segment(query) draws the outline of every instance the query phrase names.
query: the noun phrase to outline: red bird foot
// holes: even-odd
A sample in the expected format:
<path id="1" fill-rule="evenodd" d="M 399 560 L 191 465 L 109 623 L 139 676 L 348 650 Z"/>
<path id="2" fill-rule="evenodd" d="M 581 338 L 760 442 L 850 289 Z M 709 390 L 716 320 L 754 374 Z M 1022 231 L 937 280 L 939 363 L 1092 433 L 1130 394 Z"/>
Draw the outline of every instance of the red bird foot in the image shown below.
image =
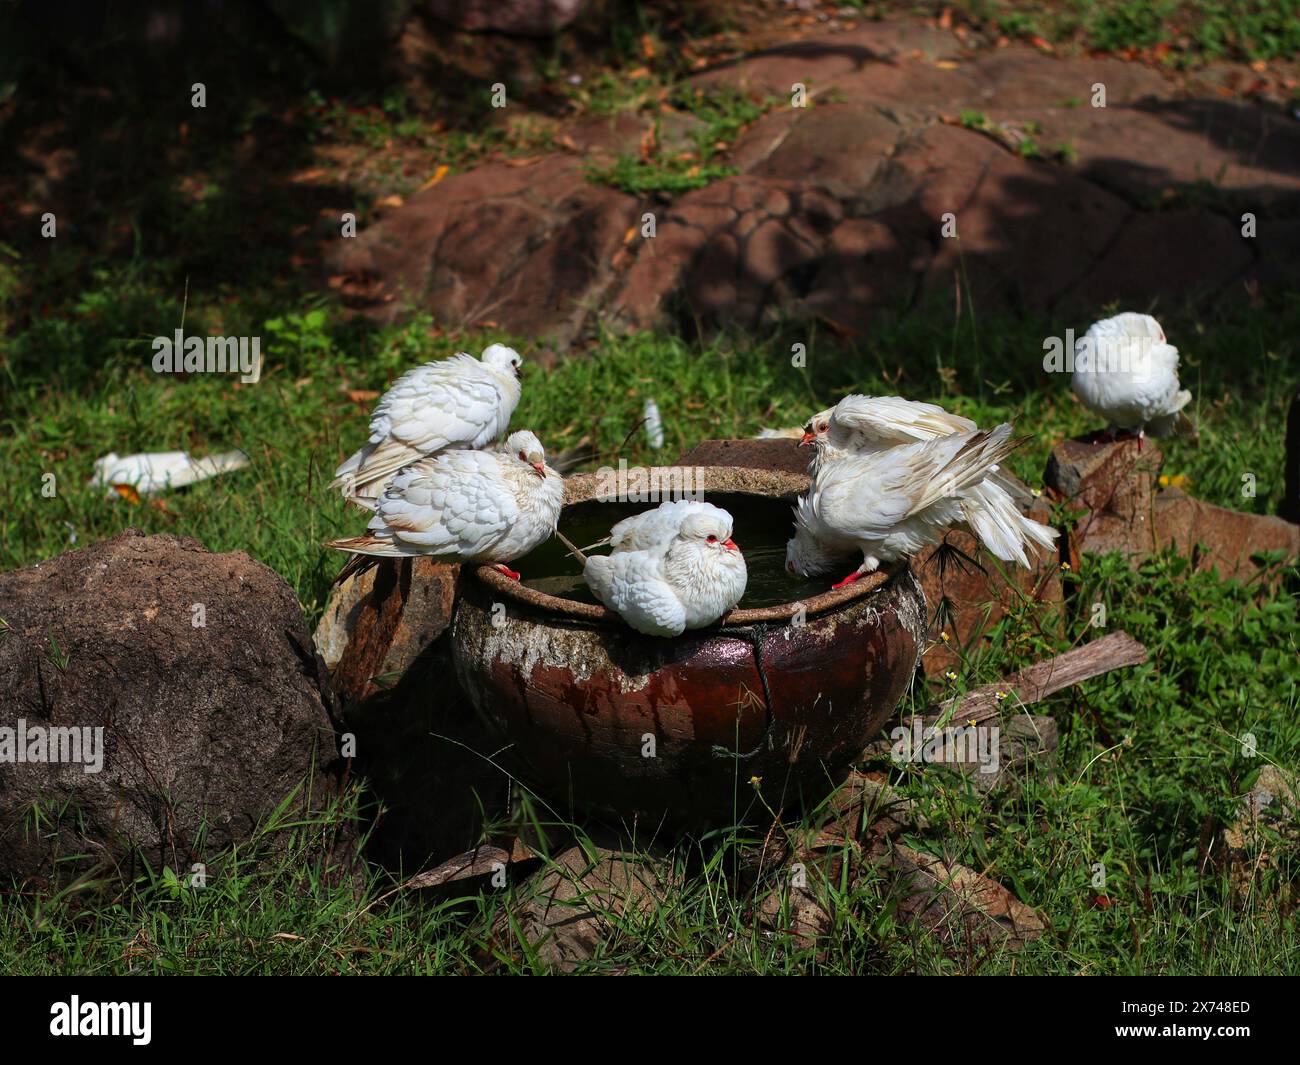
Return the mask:
<path id="1" fill-rule="evenodd" d="M 512 570 L 504 564 L 498 564 L 493 567 L 498 571 L 502 573 L 512 580 L 518 582 L 521 578 L 520 573 Z"/>
<path id="2" fill-rule="evenodd" d="M 831 586 L 833 590 L 838 590 L 858 581 L 864 574 L 859 571 L 855 571 L 839 582 Z"/>

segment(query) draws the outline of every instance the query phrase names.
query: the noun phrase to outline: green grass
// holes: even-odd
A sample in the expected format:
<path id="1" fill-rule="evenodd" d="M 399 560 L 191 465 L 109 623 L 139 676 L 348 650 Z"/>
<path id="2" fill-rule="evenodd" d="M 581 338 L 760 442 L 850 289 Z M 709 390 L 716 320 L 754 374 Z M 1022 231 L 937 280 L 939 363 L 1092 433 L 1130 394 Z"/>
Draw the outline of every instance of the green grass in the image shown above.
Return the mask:
<path id="1" fill-rule="evenodd" d="M 1187 66 L 1211 60 L 1255 61 L 1294 60 L 1300 53 L 1300 4 L 1295 0 L 1083 0 L 1047 5 L 1018 0 L 969 0 L 952 6 L 981 27 L 989 27 L 1010 38 L 1043 38 L 1055 44 L 1118 53 L 1162 47 L 1168 49 L 1168 61 Z M 909 10 L 907 5 L 885 4 L 886 9 Z"/>
<path id="2" fill-rule="evenodd" d="M 738 90 L 727 88 L 700 89 L 687 86 L 680 86 L 668 94 L 667 99 L 678 115 L 694 119 L 699 125 L 688 134 L 692 147 L 686 150 L 669 150 L 659 145 L 647 159 L 625 154 L 610 164 L 594 166 L 587 171 L 590 180 L 636 195 L 655 193 L 675 194 L 701 187 L 737 172 L 735 168 L 716 161 L 735 141 L 744 128 L 758 119 L 776 104 L 774 99 L 753 100 Z M 662 126 L 662 116 L 656 116 L 656 138 Z"/>
<path id="3" fill-rule="evenodd" d="M 1016 972 L 1298 972 L 1300 942 L 1287 894 L 1295 889 L 1295 847 L 1280 846 L 1257 894 L 1236 900 L 1206 844 L 1265 760 L 1296 768 L 1300 677 L 1296 602 L 1278 581 L 1238 586 L 1159 558 L 1133 574 L 1111 560 L 1091 560 L 1067 578 L 1078 603 L 1106 602 L 1109 628 L 1124 628 L 1152 648 L 1152 664 L 1105 677 L 1042 704 L 1063 727 L 1056 775 L 1041 766 L 987 805 L 939 768 L 887 767 L 936 826 L 919 844 L 988 872 L 1050 918 L 1052 932 L 1015 958 Z M 254 299 L 232 305 L 191 291 L 187 322 L 197 329 L 220 309 L 227 331 L 261 334 L 267 361 L 261 384 L 238 387 L 233 378 L 158 379 L 149 368 L 148 336 L 174 327 L 183 292 L 165 290 L 150 270 L 105 271 L 90 288 L 2 342 L 0 567 L 25 565 L 89 542 L 129 526 L 196 536 L 213 550 L 245 550 L 283 574 L 314 619 L 341 560 L 320 543 L 361 525 L 324 486 L 336 461 L 361 441 L 369 402 L 350 401 L 348 390 L 382 388 L 406 366 L 490 339 L 435 335 L 426 319 L 370 333 L 309 304 L 271 314 Z M 849 389 L 892 391 L 940 402 L 983 423 L 1014 417 L 1032 442 L 1014 457 L 1015 471 L 1036 485 L 1051 442 L 1093 427 L 1062 380 L 1041 373 L 1042 339 L 1067 323 L 916 314 L 847 349 L 819 332 L 791 325 L 763 340 L 721 337 L 699 343 L 653 334 L 603 338 L 588 358 L 564 358 L 547 371 L 527 367 L 516 424 L 535 428 L 553 452 L 591 437 L 605 462 L 621 454 L 633 462 L 667 461 L 702 437 L 745 435 L 764 425 L 793 425 Z M 194 891 L 159 869 L 124 887 L 87 884 L 66 892 L 9 894 L 0 912 L 0 956 L 17 971 L 390 972 L 528 970 L 539 962 L 497 924 L 524 888 L 471 890 L 432 903 L 398 891 L 382 871 L 368 870 L 360 903 L 298 862 L 258 866 L 251 848 L 215 859 L 209 889 Z M 703 839 L 680 838 L 663 856 L 680 886 L 654 914 L 615 919 L 618 931 L 593 967 L 662 971 L 825 972 L 1008 971 L 1010 954 L 949 955 L 897 919 L 880 879 L 809 881 L 835 915 L 835 932 L 815 953 L 800 953 L 786 935 L 767 936 L 752 920 L 752 906 L 780 883 L 741 875 L 742 859 L 759 840 L 743 829 Z M 1274 511 L 1283 486 L 1279 437 L 1258 427 L 1282 424 L 1299 354 L 1300 303 L 1293 299 L 1257 311 L 1206 319 L 1163 313 L 1164 328 L 1181 347 L 1201 442 L 1168 441 L 1166 469 L 1208 502 L 1265 513 Z M 87 487 L 92 459 L 105 452 L 181 448 L 202 453 L 236 447 L 251 454 L 252 468 L 162 497 L 162 508 L 102 497 Z M 1084 610 L 1061 635 L 1044 636 L 1028 614 L 1010 616 L 959 670 L 957 685 L 968 688 L 1093 635 Z M 636 428 L 646 397 L 659 401 L 668 439 L 654 452 Z M 1108 908 L 1099 908 L 1090 880 L 1093 862 L 1106 863 Z M 791 367 L 790 344 L 808 345 L 807 368 Z M 1258 496 L 1241 497 L 1242 473 L 1256 474 Z M 1239 736 L 1255 734 L 1259 756 L 1243 757 Z M 39 492 L 47 471 L 59 486 L 53 499 Z"/>
<path id="4" fill-rule="evenodd" d="M 185 531 L 217 550 L 245 549 L 274 568 L 293 586 L 312 618 L 320 609 L 337 560 L 317 545 L 354 528 L 358 522 L 324 486 L 340 458 L 362 442 L 370 400 L 349 401 L 349 390 L 382 390 L 404 367 L 466 347 L 477 350 L 486 339 L 433 336 L 426 318 L 375 333 L 333 322 L 321 308 L 273 314 L 265 307 L 191 295 L 186 329 L 199 332 L 219 309 L 225 334 L 261 335 L 266 365 L 260 385 L 243 386 L 233 377 L 160 378 L 151 371 L 149 340 L 179 323 L 183 291 L 166 293 L 142 271 L 130 269 L 101 281 L 5 343 L 0 371 L 0 458 L 9 472 L 0 489 L 0 567 L 29 564 L 69 547 L 70 526 L 81 545 L 133 524 L 150 531 Z M 547 372 L 528 367 L 516 424 L 534 428 L 553 453 L 589 436 L 607 461 L 637 424 L 646 397 L 659 402 L 667 431 L 665 447 L 653 454 L 635 432 L 624 455 L 631 461 L 667 461 L 702 437 L 748 435 L 763 425 L 794 425 L 849 390 L 892 391 L 940 402 L 983 423 L 1015 417 L 1033 441 L 1012 459 L 1017 473 L 1038 484 L 1051 443 L 1094 426 L 1070 394 L 1067 380 L 1041 373 L 1043 337 L 1078 323 L 942 320 L 917 314 L 846 351 L 829 336 L 794 328 L 764 342 L 721 337 L 700 346 L 659 334 L 603 338 L 594 357 L 566 359 Z M 1300 329 L 1300 303 L 1293 299 L 1270 311 L 1201 322 L 1164 317 L 1165 328 L 1183 352 L 1183 381 L 1194 392 L 1201 442 L 1168 441 L 1166 473 L 1185 476 L 1191 491 L 1211 503 L 1264 513 L 1274 513 L 1282 493 L 1282 455 L 1276 436 L 1257 432 L 1259 423 L 1283 425 Z M 93 460 L 105 453 L 181 449 L 203 454 L 239 446 L 253 458 L 252 468 L 163 497 L 164 509 L 104 498 L 87 487 Z M 794 340 L 808 344 L 807 369 L 793 369 L 788 353 Z M 1242 474 L 1255 474 L 1257 497 L 1241 497 Z M 39 491 L 45 474 L 54 474 L 58 494 L 46 499 Z"/>
<path id="5" fill-rule="evenodd" d="M 1271 859 L 1252 893 L 1234 895 L 1205 830 L 1233 817 L 1234 801 L 1265 761 L 1295 768 L 1300 752 L 1300 686 L 1294 605 L 1254 585 L 1225 584 L 1165 556 L 1132 573 L 1113 559 L 1092 561 L 1069 580 L 1082 602 L 1106 601 L 1109 628 L 1123 628 L 1148 645 L 1151 662 L 1052 697 L 1036 709 L 1058 720 L 1063 737 L 1054 768 L 1040 763 L 987 802 L 939 767 L 909 766 L 891 771 L 898 789 L 916 801 L 932 827 L 910 843 L 987 872 L 1049 917 L 1050 931 L 1017 955 L 995 949 L 946 952 L 899 918 L 884 880 L 872 874 L 846 881 L 817 865 L 808 867 L 808 890 L 835 916 L 830 933 L 812 949 L 802 949 L 787 932 L 759 927 L 752 912 L 770 893 L 782 894 L 786 872 L 754 869 L 763 831 L 727 830 L 702 840 L 681 838 L 652 852 L 672 890 L 643 914 L 606 914 L 612 934 L 586 971 L 776 973 L 977 973 L 1238 974 L 1300 971 L 1300 932 L 1288 900 L 1298 871 L 1294 841 L 1270 840 Z M 191 887 L 185 870 L 147 870 L 125 886 L 96 873 L 59 891 L 11 894 L 0 907 L 0 956 L 9 972 L 280 974 L 535 972 L 542 964 L 507 918 L 533 891 L 515 872 L 505 888 L 461 884 L 426 895 L 405 891 L 379 870 L 366 870 L 357 886 L 323 875 L 317 844 L 356 808 L 346 802 L 306 824 L 275 818 L 250 844 L 209 863 L 205 888 Z M 1014 616 L 994 632 L 988 648 L 959 667 L 961 687 L 983 682 L 1016 661 L 1095 636 L 1084 615 L 1059 638 L 1044 639 Z M 1245 756 L 1240 739 L 1247 731 L 1256 737 L 1257 756 Z M 1105 887 L 1092 885 L 1097 862 L 1105 866 Z"/>
<path id="6" fill-rule="evenodd" d="M 1198 973 L 1300 972 L 1296 840 L 1270 839 L 1270 860 L 1248 896 L 1233 893 L 1215 839 L 1264 763 L 1300 767 L 1300 665 L 1295 568 L 1243 585 L 1189 572 L 1179 559 L 1161 556 L 1133 572 L 1111 559 L 1090 559 L 1063 579 L 1076 608 L 1105 603 L 1108 630 L 1125 629 L 1151 649 L 1151 663 L 1096 679 L 1036 706 L 1061 726 L 1058 756 L 986 800 L 938 767 L 876 765 L 924 809 L 932 829 L 906 842 L 984 871 L 1045 914 L 1051 931 L 1019 954 L 945 951 L 898 916 L 879 876 L 845 879 L 810 866 L 809 888 L 833 915 L 832 932 L 810 952 L 752 916 L 784 876 L 752 868 L 766 826 L 668 840 L 656 853 L 674 890 L 650 913 L 608 917 L 614 932 L 590 971 L 808 973 Z M 364 520 L 324 488 L 337 462 L 362 442 L 371 403 L 348 393 L 380 390 L 412 364 L 507 337 L 445 335 L 424 315 L 379 331 L 344 321 L 282 270 L 294 185 L 246 185 L 240 160 L 214 137 L 169 173 L 131 172 L 109 225 L 36 261 L 0 243 L 0 571 L 34 563 L 130 527 L 195 536 L 214 551 L 245 550 L 284 576 L 314 623 L 342 559 L 321 543 L 360 530 Z M 0 890 L 0 968 L 7 972 L 404 973 L 538 970 L 540 962 L 504 919 L 531 889 L 459 885 L 440 894 L 401 892 L 389 872 L 366 866 L 356 885 L 322 875 L 318 840 L 370 799 L 362 784 L 311 825 L 273 818 L 250 844 L 211 858 L 207 888 L 188 887 L 184 870 L 147 869 L 124 884 L 101 870 L 70 883 Z M 515 424 L 536 429 L 552 454 L 590 437 L 602 462 L 668 462 L 702 438 L 750 435 L 761 426 L 792 426 L 849 391 L 889 392 L 935 401 L 985 424 L 1013 417 L 1030 442 L 1012 457 L 1014 471 L 1036 486 L 1052 443 L 1096 426 L 1070 395 L 1067 379 L 1041 373 L 1044 338 L 1088 323 L 974 313 L 924 309 L 846 345 L 813 325 L 786 323 L 760 337 L 610 336 L 544 370 L 529 364 Z M 1256 307 L 1196 314 L 1179 307 L 1152 307 L 1181 351 L 1201 442 L 1165 442 L 1166 468 L 1204 501 L 1272 514 L 1283 494 L 1281 429 L 1300 365 L 1300 298 L 1291 295 Z M 721 150 L 770 105 L 735 94 L 671 89 L 687 68 L 636 6 L 635 19 L 614 20 L 605 46 L 617 65 L 569 84 L 562 54 L 542 72 L 574 110 L 597 114 L 670 107 L 696 121 L 683 151 L 620 160 L 596 178 L 638 194 L 681 191 L 725 173 Z M 1300 3 L 1239 0 L 1143 5 L 1114 0 L 1099 4 L 972 3 L 967 10 L 1006 33 L 1109 51 L 1167 42 L 1183 60 L 1281 58 L 1300 50 Z M 498 152 L 532 152 L 547 136 L 527 126 L 474 123 L 484 101 L 435 130 L 432 106 L 387 91 L 347 108 L 319 94 L 281 126 L 255 114 L 231 116 L 234 125 L 361 147 L 386 160 L 389 142 L 457 170 Z M 180 447 L 198 455 L 236 447 L 251 455 L 248 469 L 137 505 L 87 487 L 95 457 Z M 909 692 L 904 710 L 989 681 L 1097 634 L 1077 608 L 1058 632 L 1016 609 L 944 680 Z M 159 378 L 149 368 L 151 338 L 177 328 L 183 313 L 187 331 L 260 336 L 267 364 L 260 384 L 241 387 L 234 377 Z M 661 407 L 667 440 L 653 451 L 637 426 L 647 397 Z M 195 171 L 203 189 L 182 200 L 171 183 Z M 807 368 L 791 367 L 791 344 L 807 345 Z M 52 636 L 46 659 L 60 669 L 67 655 Z M 590 826 L 548 826 L 555 840 Z M 1091 886 L 1096 862 L 1108 872 L 1104 890 Z M 1258 494 L 1242 497 L 1242 475 L 1253 474 Z M 255 222 L 264 238 L 248 248 L 243 236 Z M 981 129 L 985 116 L 966 111 L 960 121 Z M 647 32 L 659 53 L 645 60 Z"/>

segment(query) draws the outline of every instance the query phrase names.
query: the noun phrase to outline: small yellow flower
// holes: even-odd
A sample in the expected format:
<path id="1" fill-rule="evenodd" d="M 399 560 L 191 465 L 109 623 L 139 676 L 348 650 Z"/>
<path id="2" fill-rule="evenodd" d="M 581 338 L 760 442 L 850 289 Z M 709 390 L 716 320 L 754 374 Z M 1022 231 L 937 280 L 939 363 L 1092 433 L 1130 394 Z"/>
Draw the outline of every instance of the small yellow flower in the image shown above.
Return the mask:
<path id="1" fill-rule="evenodd" d="M 950 637 L 947 631 L 942 631 L 940 635 L 942 641 L 946 643 L 950 641 Z"/>
<path id="2" fill-rule="evenodd" d="M 973 718 L 968 720 L 968 726 L 973 727 L 977 725 L 977 720 Z"/>
<path id="3" fill-rule="evenodd" d="M 1067 562 L 1062 562 L 1060 568 L 1063 572 L 1067 572 L 1071 571 L 1071 565 Z"/>
<path id="4" fill-rule="evenodd" d="M 756 775 L 752 775 L 749 781 L 750 785 L 754 787 L 758 787 L 761 783 L 762 779 L 761 776 Z"/>
<path id="5" fill-rule="evenodd" d="M 957 681 L 957 676 L 956 672 L 952 670 L 945 671 L 945 677 L 950 681 Z"/>
<path id="6" fill-rule="evenodd" d="M 999 702 L 1003 701 L 1007 698 L 1008 694 L 1006 691 L 1000 690 L 995 693 L 995 700 Z"/>

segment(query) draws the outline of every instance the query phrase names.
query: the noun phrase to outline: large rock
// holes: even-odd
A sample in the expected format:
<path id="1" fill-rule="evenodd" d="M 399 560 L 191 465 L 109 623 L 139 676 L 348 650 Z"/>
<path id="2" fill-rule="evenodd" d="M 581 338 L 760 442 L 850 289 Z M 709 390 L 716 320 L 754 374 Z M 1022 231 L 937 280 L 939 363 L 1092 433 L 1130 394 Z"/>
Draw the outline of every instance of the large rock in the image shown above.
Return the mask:
<path id="1" fill-rule="evenodd" d="M 298 603 L 283 579 L 242 552 L 214 555 L 193 539 L 131 531 L 0 578 L 0 792 L 0 876 L 51 878 L 56 860 L 86 856 L 66 868 L 79 869 L 94 861 L 114 867 L 140 853 L 155 869 L 166 866 L 185 871 L 227 845 L 244 841 L 300 785 L 318 806 L 335 792 L 330 766 L 338 760 L 334 730 L 325 704 L 326 684 Z M 37 736 L 52 737 L 52 729 L 68 730 L 60 761 L 16 761 L 13 743 L 17 730 L 25 730 L 25 754 L 40 754 Z"/>
<path id="2" fill-rule="evenodd" d="M 377 321 L 390 321 L 407 309 L 410 300 L 432 311 L 441 325 L 451 328 L 469 328 L 489 322 L 510 333 L 548 337 L 565 346 L 581 332 L 592 307 L 599 303 L 611 278 L 610 263 L 636 217 L 636 200 L 610 188 L 588 183 L 578 162 L 566 155 L 553 155 L 523 166 L 491 164 L 451 178 L 417 195 L 353 239 L 344 240 L 327 256 L 332 272 L 369 282 L 356 308 Z"/>
<path id="3" fill-rule="evenodd" d="M 1288 292 L 1300 278 L 1296 212 L 1300 199 L 1300 126 L 1283 113 L 1235 100 L 1183 98 L 1174 79 L 1147 65 L 1101 57 L 1057 58 L 1020 44 L 973 54 L 953 33 L 907 21 L 870 23 L 821 39 L 794 40 L 693 74 L 686 83 L 702 91 L 742 91 L 768 110 L 712 159 L 736 172 L 679 195 L 629 196 L 604 185 L 598 174 L 622 155 L 670 166 L 702 130 L 700 116 L 670 100 L 652 114 L 561 120 L 554 133 L 557 151 L 532 160 L 492 161 L 417 194 L 330 257 L 335 285 L 381 322 L 420 305 L 452 329 L 488 322 L 514 333 L 546 337 L 558 348 L 585 343 L 605 328 L 691 331 L 820 320 L 838 336 L 851 336 L 907 313 L 939 313 L 960 297 L 984 309 L 1036 310 L 1073 318 L 1111 302 L 1132 306 Z M 1256 235 L 1242 236 L 1243 213 L 1256 214 Z M 794 85 L 807 87 L 806 106 L 792 106 Z M 656 234 L 641 236 L 645 213 L 656 216 Z M 1097 84 L 1106 87 L 1106 107 L 1092 107 Z"/>
<path id="4" fill-rule="evenodd" d="M 1190 558 L 1199 570 L 1217 569 L 1225 578 L 1248 579 L 1259 571 L 1251 556 L 1263 552 L 1280 550 L 1292 558 L 1300 554 L 1300 527 L 1280 518 L 1217 507 L 1194 498 L 1175 487 L 1160 487 L 1158 474 L 1164 458 L 1156 442 L 1146 439 L 1140 448 L 1136 439 L 1109 443 L 1072 439 L 1056 446 L 1049 460 L 1045 483 L 1056 498 L 1068 500 L 1083 512 L 1067 543 L 1068 559 L 1076 567 L 1084 554 L 1120 553 L 1135 566 L 1152 553 L 1167 546 Z"/>
<path id="5" fill-rule="evenodd" d="M 574 21 L 581 9 L 583 0 L 427 0 L 428 10 L 436 17 L 462 29 L 474 31 L 493 31 L 524 36 L 548 36 L 562 29 Z"/>

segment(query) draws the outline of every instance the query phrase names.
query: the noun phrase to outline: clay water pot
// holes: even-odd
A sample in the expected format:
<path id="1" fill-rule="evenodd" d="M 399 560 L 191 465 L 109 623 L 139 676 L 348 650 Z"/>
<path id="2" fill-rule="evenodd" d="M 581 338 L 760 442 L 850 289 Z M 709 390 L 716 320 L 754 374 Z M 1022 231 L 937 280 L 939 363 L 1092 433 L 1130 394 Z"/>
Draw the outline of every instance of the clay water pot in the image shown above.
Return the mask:
<path id="1" fill-rule="evenodd" d="M 916 668 L 926 629 L 925 596 L 907 564 L 887 568 L 845 588 L 761 609 L 737 609 L 713 626 L 666 639 L 639 634 L 603 607 L 545 594 L 483 565 L 466 574 L 451 627 L 455 673 L 479 714 L 502 737 L 502 757 L 563 816 L 583 808 L 634 820 L 695 825 L 735 821 L 799 799 L 814 800 L 827 793 L 893 714 Z M 777 471 L 705 466 L 697 469 L 707 496 L 738 495 L 773 499 L 773 520 L 786 522 L 799 479 Z M 602 482 L 586 473 L 566 482 L 566 508 L 597 499 Z"/>

